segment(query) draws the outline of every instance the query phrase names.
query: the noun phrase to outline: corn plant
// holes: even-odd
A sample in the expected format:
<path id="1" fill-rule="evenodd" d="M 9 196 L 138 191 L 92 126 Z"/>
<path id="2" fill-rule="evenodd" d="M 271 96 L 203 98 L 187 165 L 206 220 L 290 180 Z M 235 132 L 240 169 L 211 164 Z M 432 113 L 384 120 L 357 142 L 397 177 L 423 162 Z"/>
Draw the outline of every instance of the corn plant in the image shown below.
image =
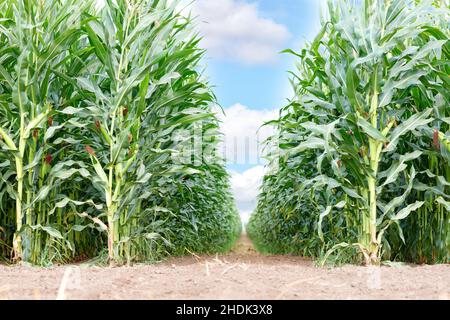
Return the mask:
<path id="1" fill-rule="evenodd" d="M 390 241 L 395 248 L 391 249 L 400 259 L 422 263 L 447 263 L 450 256 L 449 218 L 448 214 L 449 174 L 449 155 L 446 147 L 447 135 L 449 128 L 448 118 L 449 114 L 448 105 L 450 98 L 448 90 L 449 58 L 450 53 L 448 40 L 449 32 L 447 27 L 449 15 L 446 13 L 435 17 L 437 27 L 429 28 L 415 40 L 422 45 L 426 45 L 433 37 L 447 42 L 442 48 L 441 59 L 432 61 L 428 64 L 433 71 L 422 82 L 423 84 L 410 91 L 418 110 L 433 108 L 435 120 L 430 128 L 424 133 L 425 139 L 412 138 L 402 146 L 403 149 L 412 151 L 418 147 L 424 151 L 424 156 L 415 164 L 419 175 L 418 182 L 414 184 L 411 197 L 424 200 L 425 204 L 415 214 L 408 217 L 402 224 L 405 242 L 400 239 L 393 233 L 389 233 Z"/>
<path id="2" fill-rule="evenodd" d="M 1 32 L 3 42 L 0 67 L 2 87 L 2 102 L 0 135 L 3 139 L 2 149 L 10 170 L 5 173 L 4 182 L 9 195 L 15 199 L 15 231 L 13 243 L 14 260 L 29 260 L 34 253 L 30 252 L 33 231 L 44 232 L 54 238 L 62 238 L 60 233 L 43 220 L 38 209 L 39 203 L 51 194 L 51 189 L 59 183 L 57 178 L 52 180 L 52 185 L 41 185 L 48 172 L 53 157 L 49 154 L 50 147 L 47 142 L 55 132 L 52 127 L 52 118 L 61 102 L 55 95 L 61 91 L 61 83 L 55 80 L 55 73 L 62 69 L 72 43 L 77 41 L 80 35 L 79 24 L 85 6 L 76 1 L 55 2 L 46 1 L 39 5 L 32 1 L 1 1 L 3 15 Z M 27 241 L 27 252 L 23 252 L 23 241 Z"/>
<path id="3" fill-rule="evenodd" d="M 109 0 L 100 12 L 102 18 L 91 21 L 84 28 L 95 53 L 95 59 L 98 63 L 88 68 L 95 68 L 87 78 L 77 78 L 78 85 L 88 98 L 84 102 L 89 111 L 87 121 L 91 121 L 91 145 L 85 145 L 92 161 L 94 183 L 103 194 L 107 220 L 108 248 L 109 260 L 117 262 L 121 260 L 122 252 L 126 252 L 127 260 L 131 260 L 131 247 L 125 243 L 136 239 L 133 228 L 138 226 L 135 219 L 129 218 L 150 211 L 165 211 L 164 209 L 152 207 L 142 210 L 144 197 L 138 195 L 149 180 L 154 179 L 159 175 L 186 171 L 185 167 L 171 167 L 166 170 L 161 170 L 172 149 L 161 149 L 161 144 L 157 138 L 165 138 L 178 127 L 182 127 L 212 116 L 193 105 L 191 109 L 179 110 L 181 102 L 187 107 L 187 98 L 198 102 L 207 99 L 212 100 L 208 94 L 202 96 L 196 101 L 196 91 L 204 85 L 196 81 L 188 82 L 181 87 L 169 85 L 184 77 L 183 68 L 198 59 L 199 55 L 196 48 L 197 41 L 182 37 L 184 29 L 188 27 L 188 23 L 180 23 L 179 17 L 174 14 L 174 4 L 168 7 L 165 2 L 121 1 L 114 3 Z M 153 230 L 147 230 L 141 235 L 151 240 L 159 235 Z M 171 116 L 164 119 L 158 113 L 167 113 L 172 110 Z M 151 166 L 156 163 L 156 168 Z M 194 61 L 190 60 L 193 55 Z"/>
<path id="4" fill-rule="evenodd" d="M 421 178 L 417 163 L 426 156 L 433 139 L 433 126 L 439 117 L 432 103 L 423 103 L 420 98 L 429 100 L 444 99 L 444 106 L 448 104 L 448 93 L 444 94 L 448 78 L 445 67 L 448 36 L 439 29 L 448 12 L 445 6 L 433 5 L 429 2 L 372 0 L 361 3 L 349 1 L 329 2 L 329 16 L 322 24 L 322 30 L 312 44 L 300 53 L 287 50 L 302 59 L 292 81 L 297 97 L 283 111 L 279 122 L 280 146 L 283 151 L 279 178 L 273 173 L 266 177 L 257 210 L 249 228 L 251 236 L 264 247 L 266 243 L 257 234 L 264 224 L 280 215 L 289 217 L 290 223 L 281 223 L 279 232 L 289 231 L 290 243 L 296 243 L 296 248 L 306 249 L 311 255 L 323 257 L 325 262 L 338 248 L 356 248 L 366 264 L 379 264 L 382 257 L 393 253 L 387 232 L 396 227 L 398 237 L 403 241 L 402 222 L 426 204 L 422 197 L 412 197 Z M 303 225 L 297 224 L 298 231 L 292 221 L 309 223 L 312 219 L 315 232 L 301 231 Z M 308 201 L 316 214 L 304 211 L 302 205 Z M 296 194 L 287 196 L 283 188 L 285 183 Z M 448 230 L 448 213 L 439 220 Z M 289 206 L 279 206 L 289 198 Z M 263 209 L 268 202 L 273 211 Z M 350 254 L 348 259 L 354 259 L 355 254 Z M 296 214 L 304 215 L 293 220 Z M 415 140 L 423 143 L 413 145 Z M 279 202 L 278 208 L 272 201 Z M 431 78 L 433 86 L 428 85 Z M 292 169 L 300 172 L 290 173 Z"/>
<path id="5" fill-rule="evenodd" d="M 210 137 L 201 148 L 208 149 L 217 146 L 218 122 L 211 109 L 217 101 L 198 69 L 204 51 L 198 48 L 199 39 L 192 28 L 190 20 L 175 13 L 176 1 L 107 1 L 100 9 L 92 2 L 70 0 L 18 1 L 0 1 L 1 14 L 0 43 L 0 127 L 2 151 L 0 155 L 0 253 L 3 258 L 9 260 L 9 251 L 13 248 L 15 261 L 23 261 L 44 265 L 102 256 L 105 246 L 110 263 L 159 260 L 163 255 L 223 250 L 231 245 L 240 231 L 237 214 L 229 192 L 228 177 L 219 158 L 208 164 L 201 158 L 187 164 L 176 161 L 179 144 L 175 134 L 179 129 L 188 132 L 187 141 Z M 185 223 L 186 205 L 189 209 L 190 224 Z M 199 188 L 192 188 L 194 182 L 204 185 Z M 210 228 L 199 228 L 200 224 Z"/>

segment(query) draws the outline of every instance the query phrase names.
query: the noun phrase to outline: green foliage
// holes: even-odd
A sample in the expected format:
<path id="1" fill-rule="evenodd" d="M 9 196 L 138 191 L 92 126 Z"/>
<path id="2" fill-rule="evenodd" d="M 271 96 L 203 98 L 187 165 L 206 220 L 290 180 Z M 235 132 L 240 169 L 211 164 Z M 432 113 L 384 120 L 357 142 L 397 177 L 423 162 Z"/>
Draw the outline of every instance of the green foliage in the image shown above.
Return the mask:
<path id="1" fill-rule="evenodd" d="M 299 53 L 287 50 L 300 58 L 291 82 L 297 96 L 282 110 L 278 125 L 278 136 L 271 138 L 280 146 L 280 160 L 274 152 L 271 158 L 272 166 L 278 162 L 278 168 L 265 177 L 256 211 L 252 217 L 248 229 L 250 236 L 262 251 L 284 253 L 297 253 L 335 262 L 364 262 L 368 264 L 379 264 L 382 259 L 398 259 L 419 262 L 448 262 L 450 255 L 450 217 L 448 207 L 450 175 L 447 146 L 449 127 L 449 76 L 448 5 L 426 1 L 400 0 L 396 1 L 373 0 L 360 3 L 349 1 L 329 2 L 329 14 L 322 24 L 322 30 L 314 41 Z"/>
<path id="2" fill-rule="evenodd" d="M 198 39 L 191 28 L 192 22 L 174 12 L 178 1 L 107 1 L 104 7 L 96 9 L 95 2 L 75 0 L 0 0 L 0 204 L 0 256 L 7 260 L 24 261 L 42 265 L 93 257 L 107 250 L 109 261 L 116 263 L 157 260 L 168 254 L 193 252 L 215 252 L 229 248 L 240 232 L 239 218 L 229 191 L 228 178 L 221 159 L 196 157 L 196 162 L 181 162 L 176 159 L 182 151 L 175 132 L 184 131 L 184 141 L 207 140 L 203 148 L 211 153 L 218 145 L 218 121 L 212 111 L 216 99 L 199 71 L 199 62 L 204 52 L 198 48 Z"/>

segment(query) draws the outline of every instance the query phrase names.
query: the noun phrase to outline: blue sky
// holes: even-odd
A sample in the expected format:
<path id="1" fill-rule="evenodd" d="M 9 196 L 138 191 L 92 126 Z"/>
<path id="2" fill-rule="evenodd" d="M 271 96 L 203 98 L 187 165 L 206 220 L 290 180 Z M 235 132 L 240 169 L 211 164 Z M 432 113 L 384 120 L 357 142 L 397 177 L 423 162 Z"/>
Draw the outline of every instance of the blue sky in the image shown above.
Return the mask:
<path id="1" fill-rule="evenodd" d="M 258 190 L 265 171 L 258 143 L 274 132 L 272 128 L 264 128 L 257 133 L 258 129 L 266 121 L 276 118 L 279 110 L 292 95 L 287 71 L 294 69 L 294 57 L 286 54 L 279 54 L 283 49 L 290 48 L 298 51 L 306 41 L 311 41 L 320 28 L 320 4 L 323 0 L 196 0 L 190 8 L 196 19 L 198 29 L 204 40 L 200 43 L 207 51 L 205 74 L 212 84 L 220 105 L 224 108 L 225 114 L 220 116 L 223 122 L 221 129 L 225 136 L 224 152 L 231 177 L 231 183 L 238 208 L 245 223 L 256 205 Z"/>
<path id="2" fill-rule="evenodd" d="M 212 83 L 216 85 L 215 92 L 222 106 L 226 107 L 238 103 L 257 109 L 270 109 L 282 106 L 290 92 L 287 71 L 293 68 L 293 60 L 290 55 L 280 54 L 275 62 L 263 63 L 254 65 L 237 61 L 212 58 L 207 60 L 208 67 L 207 71 Z M 281 45 L 279 49 L 291 48 L 297 51 L 306 39 L 311 41 L 319 27 L 319 9 L 318 0 L 260 0 L 244 2 L 257 4 L 261 16 L 272 20 L 286 27 L 290 34 L 289 39 Z"/>

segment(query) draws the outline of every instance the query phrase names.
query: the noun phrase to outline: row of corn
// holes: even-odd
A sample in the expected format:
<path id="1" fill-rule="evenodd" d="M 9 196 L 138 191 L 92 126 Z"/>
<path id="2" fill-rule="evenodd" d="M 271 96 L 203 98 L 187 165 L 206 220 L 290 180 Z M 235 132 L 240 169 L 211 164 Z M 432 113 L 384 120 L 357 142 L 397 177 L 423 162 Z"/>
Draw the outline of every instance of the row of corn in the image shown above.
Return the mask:
<path id="1" fill-rule="evenodd" d="M 286 51 L 298 57 L 296 72 L 292 73 L 292 84 L 296 95 L 281 112 L 277 122 L 278 133 L 271 138 L 270 169 L 264 180 L 257 208 L 250 221 L 247 231 L 259 250 L 271 253 L 293 253 L 315 257 L 322 263 L 354 263 L 379 264 L 386 260 L 422 263 L 448 263 L 450 258 L 450 33 L 448 21 L 450 17 L 449 1 L 381 0 L 349 1 L 328 1 L 328 9 L 322 20 L 322 29 L 313 42 L 300 52 Z"/>
<path id="2" fill-rule="evenodd" d="M 119 264 L 136 261 L 153 261 L 169 254 L 183 254 L 189 252 L 214 252 L 228 249 L 240 232 L 240 222 L 229 190 L 228 177 L 221 160 L 214 151 L 219 142 L 218 121 L 213 111 L 215 98 L 201 73 L 199 62 L 204 53 L 198 46 L 199 39 L 193 31 L 190 19 L 177 13 L 178 1 L 107 0 L 103 5 L 96 0 L 0 0 L 0 259 L 42 265 L 97 258 Z"/>

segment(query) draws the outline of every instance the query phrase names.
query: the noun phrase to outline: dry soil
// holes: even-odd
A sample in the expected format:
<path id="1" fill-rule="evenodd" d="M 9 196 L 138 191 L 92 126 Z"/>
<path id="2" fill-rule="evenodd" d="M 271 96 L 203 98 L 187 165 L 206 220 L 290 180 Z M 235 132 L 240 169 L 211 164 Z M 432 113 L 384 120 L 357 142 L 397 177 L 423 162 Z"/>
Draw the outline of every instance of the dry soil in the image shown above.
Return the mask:
<path id="1" fill-rule="evenodd" d="M 0 266 L 0 299 L 226 299 L 418 299 L 450 299 L 450 265 L 423 266 L 409 265 L 390 267 L 373 268 L 354 266 L 347 266 L 329 269 L 316 267 L 311 260 L 299 257 L 287 256 L 262 256 L 254 251 L 249 240 L 244 236 L 231 253 L 217 256 L 195 256 L 176 258 L 154 265 L 137 265 L 130 267 L 105 268 L 81 265 L 60 266 L 47 269 L 19 266 Z"/>

